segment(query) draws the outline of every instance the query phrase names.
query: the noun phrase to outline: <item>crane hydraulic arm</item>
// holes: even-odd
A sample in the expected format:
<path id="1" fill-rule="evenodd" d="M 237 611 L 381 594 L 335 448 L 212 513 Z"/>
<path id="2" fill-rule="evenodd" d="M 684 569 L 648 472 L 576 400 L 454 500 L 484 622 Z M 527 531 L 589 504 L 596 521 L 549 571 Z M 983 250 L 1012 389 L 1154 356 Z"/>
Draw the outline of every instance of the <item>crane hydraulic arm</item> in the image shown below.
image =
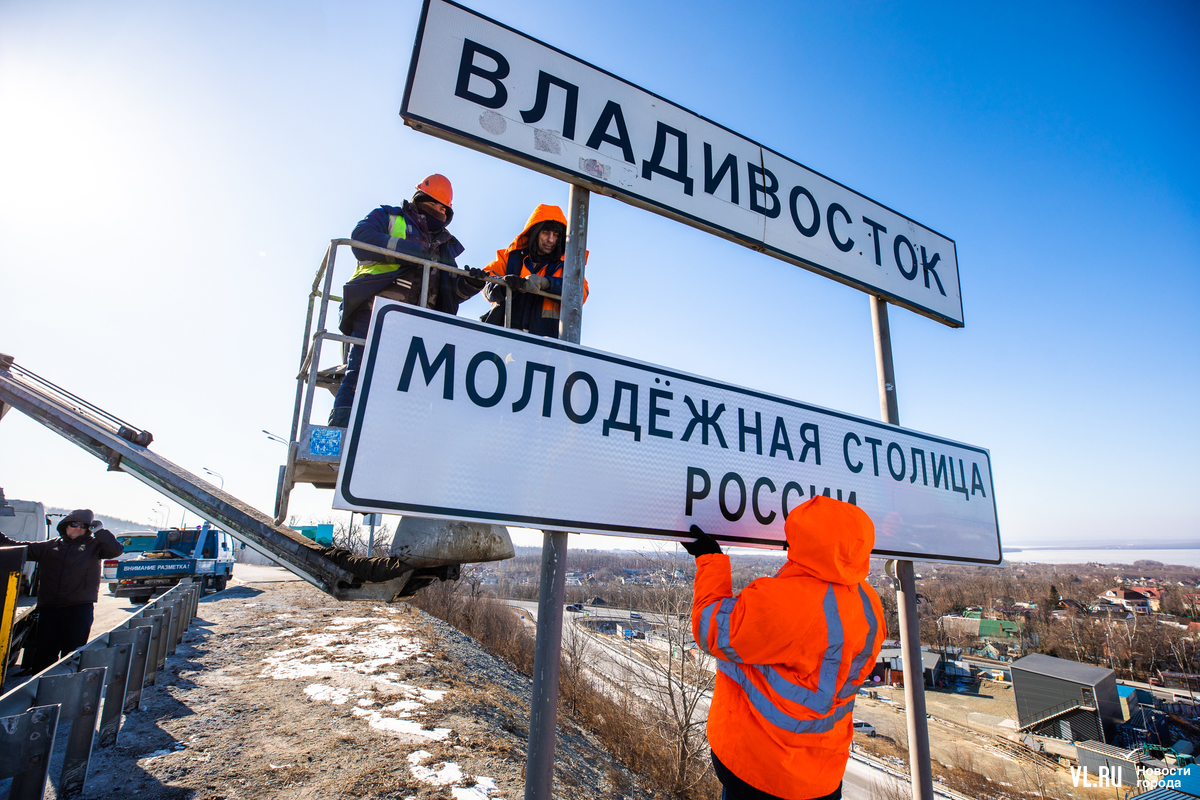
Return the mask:
<path id="1" fill-rule="evenodd" d="M 398 557 L 359 557 L 344 549 L 321 547 L 243 502 L 148 449 L 154 437 L 19 366 L 12 357 L 0 353 L 0 419 L 13 407 L 107 463 L 109 471 L 124 471 L 182 505 L 337 599 L 390 601 L 410 596 L 435 579 L 457 579 L 459 565 L 415 566 Z"/>

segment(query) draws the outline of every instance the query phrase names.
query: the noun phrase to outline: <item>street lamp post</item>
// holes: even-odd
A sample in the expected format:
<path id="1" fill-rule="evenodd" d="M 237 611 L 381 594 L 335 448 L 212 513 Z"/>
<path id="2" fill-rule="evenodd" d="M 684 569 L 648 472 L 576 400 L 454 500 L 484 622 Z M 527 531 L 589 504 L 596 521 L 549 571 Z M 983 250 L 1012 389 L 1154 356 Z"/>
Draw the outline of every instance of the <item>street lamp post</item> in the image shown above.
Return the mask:
<path id="1" fill-rule="evenodd" d="M 287 467 L 286 463 L 279 466 L 278 474 L 275 511 L 276 518 L 279 518 L 281 513 L 280 509 L 283 497 L 283 490 Z M 283 438 L 264 429 L 260 431 L 265 434 L 270 440 L 282 444 L 290 450 L 290 442 Z"/>
<path id="2" fill-rule="evenodd" d="M 218 478 L 220 482 L 220 487 L 223 492 L 223 476 L 220 474 L 207 468 L 208 467 L 202 467 L 202 470 L 206 473 L 210 475 Z"/>
<path id="3" fill-rule="evenodd" d="M 287 440 L 264 429 L 260 432 L 263 432 L 267 437 L 273 441 L 280 443 L 288 447 L 290 444 Z"/>

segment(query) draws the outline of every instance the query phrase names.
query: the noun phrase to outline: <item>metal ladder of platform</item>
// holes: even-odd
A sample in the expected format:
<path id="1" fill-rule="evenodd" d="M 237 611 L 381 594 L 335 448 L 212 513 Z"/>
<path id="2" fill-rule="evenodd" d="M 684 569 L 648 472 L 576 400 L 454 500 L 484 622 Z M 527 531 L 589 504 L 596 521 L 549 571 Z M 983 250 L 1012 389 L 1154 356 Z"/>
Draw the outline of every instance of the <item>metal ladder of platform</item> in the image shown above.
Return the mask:
<path id="1" fill-rule="evenodd" d="M 318 488 L 333 489 L 336 483 L 346 429 L 311 422 L 315 394 L 321 389 L 335 393 L 341 384 L 340 369 L 320 368 L 324 345 L 328 342 L 344 345 L 365 344 L 364 340 L 327 330 L 331 302 L 340 303 L 342 298 L 332 294 L 332 285 L 338 247 L 349 247 L 393 258 L 401 257 L 405 262 L 422 270 L 421 306 L 425 307 L 432 270 L 440 270 L 466 276 L 467 270 L 413 257 L 351 239 L 332 239 L 314 277 L 309 296 L 307 314 L 301 349 L 287 461 L 280 470 L 275 509 L 275 523 L 280 524 L 286 520 L 291 492 L 297 483 L 311 484 Z M 505 292 L 505 321 L 511 320 L 512 292 Z M 532 290 L 523 291 L 559 301 L 559 295 Z M 503 285 L 503 280 L 489 277 L 486 282 Z"/>

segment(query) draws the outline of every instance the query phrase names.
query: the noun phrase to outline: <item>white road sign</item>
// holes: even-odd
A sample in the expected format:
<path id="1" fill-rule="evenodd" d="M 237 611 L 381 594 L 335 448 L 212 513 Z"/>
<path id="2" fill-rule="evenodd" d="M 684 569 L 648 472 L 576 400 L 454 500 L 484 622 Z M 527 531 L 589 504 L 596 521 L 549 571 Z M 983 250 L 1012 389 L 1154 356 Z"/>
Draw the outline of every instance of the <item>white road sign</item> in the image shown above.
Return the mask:
<path id="1" fill-rule="evenodd" d="M 956 328 L 963 325 L 956 247 L 950 239 L 782 155 L 596 67 L 447 0 L 425 0 L 400 115 L 412 127 L 581 185 L 721 236 L 870 293 Z"/>
<path id="2" fill-rule="evenodd" d="M 693 523 L 729 544 L 772 547 L 784 540 L 783 523 L 789 510 L 816 494 L 829 495 L 863 507 L 875 523 L 877 556 L 997 564 L 1001 553 L 989 452 L 980 448 L 563 342 L 529 335 L 404 304 L 377 300 L 334 500 L 336 508 L 659 539 L 686 538 Z"/>

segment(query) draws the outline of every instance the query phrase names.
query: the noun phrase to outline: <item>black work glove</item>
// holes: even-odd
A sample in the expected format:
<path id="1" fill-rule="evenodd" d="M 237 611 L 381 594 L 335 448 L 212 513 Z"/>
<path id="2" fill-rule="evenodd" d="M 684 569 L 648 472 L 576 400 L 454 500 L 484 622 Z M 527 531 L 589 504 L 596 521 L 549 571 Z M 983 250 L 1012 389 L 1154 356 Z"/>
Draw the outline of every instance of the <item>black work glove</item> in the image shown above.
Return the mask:
<path id="1" fill-rule="evenodd" d="M 476 289 L 482 289 L 486 283 L 485 278 L 487 274 L 484 270 L 467 266 L 464 269 L 468 274 L 465 279 L 468 285 Z"/>
<path id="2" fill-rule="evenodd" d="M 524 291 L 526 287 L 524 278 L 516 275 L 506 275 L 503 279 L 506 285 L 511 289 L 519 291 Z"/>
<path id="3" fill-rule="evenodd" d="M 690 532 L 697 538 L 692 542 L 681 542 L 682 545 L 689 555 L 696 557 L 708 554 L 721 554 L 722 551 L 717 541 L 706 533 L 698 525 L 691 525 Z"/>

